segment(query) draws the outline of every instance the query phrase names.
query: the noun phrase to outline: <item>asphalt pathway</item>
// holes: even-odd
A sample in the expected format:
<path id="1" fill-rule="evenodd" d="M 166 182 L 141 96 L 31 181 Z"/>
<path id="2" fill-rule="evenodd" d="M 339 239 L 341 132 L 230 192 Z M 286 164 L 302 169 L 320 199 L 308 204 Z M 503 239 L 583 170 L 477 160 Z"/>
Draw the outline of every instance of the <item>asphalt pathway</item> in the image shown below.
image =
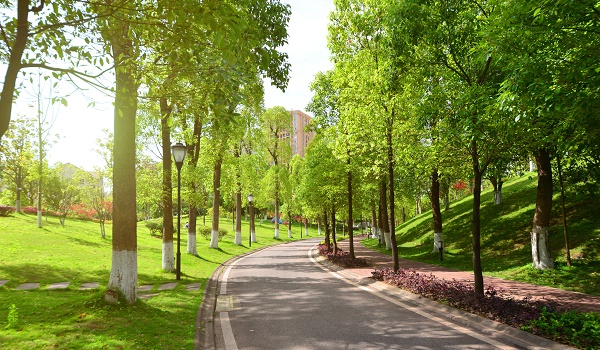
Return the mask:
<path id="1" fill-rule="evenodd" d="M 228 262 L 217 272 L 218 282 L 213 291 L 208 285 L 205 300 L 210 304 L 211 295 L 219 294 L 213 307 L 203 305 L 204 312 L 198 318 L 214 315 L 214 319 L 198 319 L 199 329 L 210 331 L 196 343 L 196 348 L 237 349 L 562 349 L 566 347 L 506 326 L 425 300 L 360 275 L 352 271 L 340 269 L 323 261 L 314 247 L 321 239 L 312 239 L 270 247 Z"/>

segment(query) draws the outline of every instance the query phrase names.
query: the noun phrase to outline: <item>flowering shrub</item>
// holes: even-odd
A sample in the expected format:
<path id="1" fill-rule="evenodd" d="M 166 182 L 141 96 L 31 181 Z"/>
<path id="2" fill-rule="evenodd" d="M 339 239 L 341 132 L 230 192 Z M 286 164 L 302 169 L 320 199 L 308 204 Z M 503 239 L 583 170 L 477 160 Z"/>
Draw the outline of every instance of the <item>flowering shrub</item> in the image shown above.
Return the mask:
<path id="1" fill-rule="evenodd" d="M 319 244 L 318 248 L 320 255 L 324 256 L 331 262 L 339 266 L 347 268 L 368 267 L 369 265 L 366 259 L 362 258 L 358 258 L 350 259 L 349 252 L 345 252 L 338 248 L 336 255 L 324 244 Z"/>
<path id="2" fill-rule="evenodd" d="M 2 216 L 6 217 L 15 212 L 15 207 L 9 206 L 0 205 L 0 216 Z"/>
<path id="3" fill-rule="evenodd" d="M 490 285 L 485 291 L 483 297 L 476 297 L 473 286 L 455 280 L 449 281 L 440 279 L 432 275 L 420 274 L 413 270 L 400 269 L 396 274 L 389 267 L 372 271 L 373 278 L 423 296 L 432 300 L 438 301 L 453 307 L 519 328 L 540 317 L 543 308 L 550 310 L 557 310 L 557 304 L 549 301 L 534 301 L 527 297 L 521 300 L 514 299 L 509 295 L 496 290 Z"/>
<path id="4" fill-rule="evenodd" d="M 37 208 L 32 206 L 26 206 L 21 208 L 22 213 L 29 214 L 37 214 Z"/>
<path id="5" fill-rule="evenodd" d="M 93 220 L 96 216 L 96 211 L 80 203 L 78 204 L 72 205 L 70 209 L 73 211 L 73 215 L 77 218 L 87 220 Z"/>

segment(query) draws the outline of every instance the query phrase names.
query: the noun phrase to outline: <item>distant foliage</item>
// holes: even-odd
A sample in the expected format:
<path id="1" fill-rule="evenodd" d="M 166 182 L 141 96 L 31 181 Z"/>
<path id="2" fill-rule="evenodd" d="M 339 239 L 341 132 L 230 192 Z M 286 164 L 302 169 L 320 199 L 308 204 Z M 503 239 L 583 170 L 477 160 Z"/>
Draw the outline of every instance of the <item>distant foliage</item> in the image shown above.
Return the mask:
<path id="1" fill-rule="evenodd" d="M 15 207 L 10 206 L 6 206 L 0 205 L 0 216 L 1 216 L 5 217 L 10 215 L 15 212 Z"/>
<path id="2" fill-rule="evenodd" d="M 324 244 L 319 244 L 318 248 L 320 255 L 325 256 L 328 260 L 336 265 L 348 268 L 368 267 L 369 265 L 366 259 L 360 258 L 350 259 L 349 252 L 345 252 L 338 248 L 336 255 Z"/>

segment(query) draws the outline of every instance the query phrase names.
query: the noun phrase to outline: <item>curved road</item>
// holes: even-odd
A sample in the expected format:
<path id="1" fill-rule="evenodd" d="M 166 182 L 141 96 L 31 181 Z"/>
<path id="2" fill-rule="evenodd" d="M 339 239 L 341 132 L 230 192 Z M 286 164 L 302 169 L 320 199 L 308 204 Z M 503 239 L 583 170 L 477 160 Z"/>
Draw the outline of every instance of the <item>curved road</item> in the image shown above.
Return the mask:
<path id="1" fill-rule="evenodd" d="M 394 298 L 375 287 L 378 283 L 360 284 L 327 269 L 315 261 L 316 250 L 310 251 L 320 240 L 312 239 L 267 248 L 238 259 L 229 264 L 221 275 L 215 317 L 215 344 L 217 349 L 380 349 L 515 349 L 524 347 L 506 344 L 514 344 L 510 337 L 506 341 L 494 339 L 440 317 L 413 303 Z M 484 334 L 495 334 L 491 331 Z"/>

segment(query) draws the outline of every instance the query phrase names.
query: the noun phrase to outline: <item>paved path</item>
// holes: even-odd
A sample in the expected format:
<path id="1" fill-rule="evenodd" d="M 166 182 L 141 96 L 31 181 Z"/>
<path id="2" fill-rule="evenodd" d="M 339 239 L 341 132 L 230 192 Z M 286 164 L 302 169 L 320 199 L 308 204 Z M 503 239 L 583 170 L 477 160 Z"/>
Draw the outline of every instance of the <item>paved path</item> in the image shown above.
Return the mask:
<path id="1" fill-rule="evenodd" d="M 516 329 L 436 303 L 362 276 L 350 270 L 339 269 L 323 259 L 315 248 L 320 239 L 288 243 L 268 248 L 225 262 L 210 281 L 218 280 L 219 284 L 214 290 L 209 286 L 203 304 L 219 293 L 213 308 L 205 308 L 203 326 L 214 331 L 196 343 L 198 349 L 378 349 L 563 349 L 567 347 Z"/>
<path id="2" fill-rule="evenodd" d="M 591 311 L 600 313 L 600 297 L 549 287 L 491 277 L 484 276 L 484 286 L 492 285 L 497 290 L 503 290 L 517 298 L 522 298 L 529 296 L 535 299 L 540 299 L 553 300 L 570 310 L 576 310 L 586 312 Z M 443 267 L 400 258 L 399 263 L 400 268 L 407 269 L 411 269 L 427 275 L 432 274 L 440 279 L 451 280 L 455 279 L 462 282 L 474 284 L 472 272 L 465 272 Z M 357 236 L 355 239 L 355 255 L 358 257 L 365 257 L 370 263 L 372 267 L 366 268 L 349 269 L 354 273 L 363 276 L 371 277 L 373 269 L 386 267 L 393 268 L 393 264 L 391 256 L 372 250 L 363 246 L 360 241 L 366 237 Z M 348 240 L 338 241 L 338 247 L 345 251 L 349 251 L 349 244 Z"/>

